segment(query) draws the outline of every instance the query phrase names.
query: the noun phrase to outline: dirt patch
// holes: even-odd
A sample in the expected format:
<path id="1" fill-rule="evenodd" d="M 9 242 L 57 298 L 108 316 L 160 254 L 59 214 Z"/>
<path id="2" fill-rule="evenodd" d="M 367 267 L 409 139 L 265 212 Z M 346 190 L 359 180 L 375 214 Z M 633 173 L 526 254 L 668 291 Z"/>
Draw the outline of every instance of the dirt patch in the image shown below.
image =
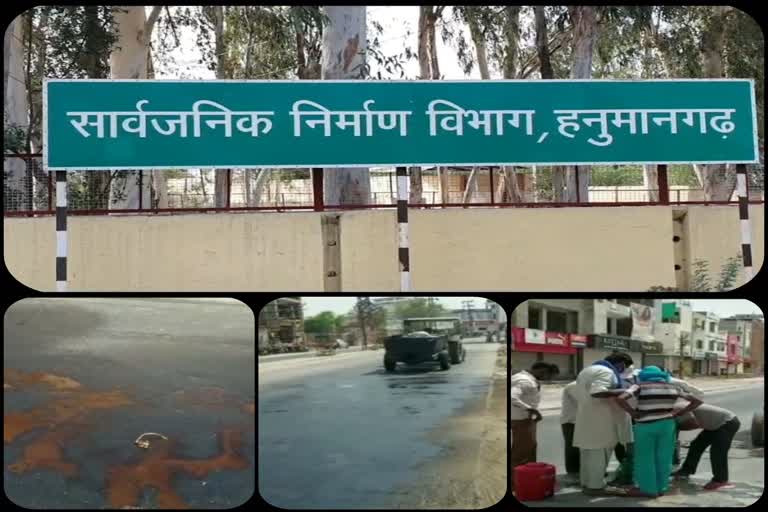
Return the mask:
<path id="1" fill-rule="evenodd" d="M 502 346 L 496 361 L 496 368 L 492 379 L 490 392 L 487 396 L 468 405 L 446 425 L 434 434 L 447 444 L 444 454 L 437 461 L 426 464 L 420 471 L 421 476 L 414 485 L 398 493 L 396 508 L 439 509 L 478 509 L 490 507 L 501 501 L 507 490 L 507 371 L 506 348 Z"/>

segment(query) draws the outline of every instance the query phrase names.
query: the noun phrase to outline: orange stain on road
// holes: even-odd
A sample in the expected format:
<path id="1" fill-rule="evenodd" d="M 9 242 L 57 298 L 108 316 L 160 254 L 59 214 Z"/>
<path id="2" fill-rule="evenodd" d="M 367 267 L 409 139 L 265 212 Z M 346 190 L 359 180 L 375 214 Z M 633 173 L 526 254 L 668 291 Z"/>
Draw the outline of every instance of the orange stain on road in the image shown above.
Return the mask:
<path id="1" fill-rule="evenodd" d="M 73 435 L 54 431 L 46 434 L 25 447 L 23 455 L 19 461 L 8 466 L 9 470 L 16 473 L 22 473 L 42 469 L 49 469 L 60 472 L 65 476 L 70 477 L 75 476 L 79 470 L 75 464 L 65 462 L 62 442 Z"/>
<path id="2" fill-rule="evenodd" d="M 189 507 L 172 488 L 172 478 L 175 473 L 180 472 L 186 473 L 198 479 L 204 478 L 211 472 L 217 470 L 240 470 L 248 467 L 248 461 L 241 455 L 242 441 L 242 434 L 235 430 L 226 430 L 218 434 L 220 454 L 209 459 L 180 459 L 172 457 L 174 442 L 169 440 L 152 440 L 147 455 L 138 463 L 131 465 L 116 465 L 108 471 L 107 488 L 107 498 L 112 508 L 132 507 L 138 504 L 144 487 L 153 487 L 158 491 L 157 504 L 159 508 L 185 509 Z"/>
<path id="3" fill-rule="evenodd" d="M 55 390 L 75 390 L 81 388 L 81 384 L 70 378 L 42 372 L 34 372 L 25 374 L 17 370 L 11 369 L 5 369 L 4 374 L 4 380 L 18 387 L 23 386 L 27 386 L 43 384 Z"/>

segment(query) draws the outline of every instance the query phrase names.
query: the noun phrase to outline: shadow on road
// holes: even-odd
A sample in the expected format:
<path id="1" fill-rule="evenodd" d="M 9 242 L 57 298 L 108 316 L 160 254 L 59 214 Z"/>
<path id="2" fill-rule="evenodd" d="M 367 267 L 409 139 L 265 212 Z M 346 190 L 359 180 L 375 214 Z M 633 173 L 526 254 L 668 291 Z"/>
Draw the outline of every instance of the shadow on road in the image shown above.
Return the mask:
<path id="1" fill-rule="evenodd" d="M 4 318 L 4 339 L 30 341 L 47 332 L 59 336 L 63 333 L 71 337 L 81 336 L 106 323 L 107 316 L 92 309 L 77 304 L 77 299 L 69 300 L 66 304 L 38 299 L 34 301 L 24 300 L 15 303 L 6 310 Z M 54 301 L 58 299 L 48 299 Z"/>

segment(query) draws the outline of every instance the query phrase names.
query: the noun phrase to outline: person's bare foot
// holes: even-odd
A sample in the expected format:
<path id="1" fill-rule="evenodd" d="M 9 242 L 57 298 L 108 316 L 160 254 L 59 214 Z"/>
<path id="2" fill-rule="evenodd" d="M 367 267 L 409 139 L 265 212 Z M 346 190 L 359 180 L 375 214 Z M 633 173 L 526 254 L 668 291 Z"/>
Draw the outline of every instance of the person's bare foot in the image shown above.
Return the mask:
<path id="1" fill-rule="evenodd" d="M 645 493 L 638 488 L 634 487 L 626 491 L 626 495 L 630 497 L 655 498 L 659 496 L 655 494 L 649 494 Z"/>

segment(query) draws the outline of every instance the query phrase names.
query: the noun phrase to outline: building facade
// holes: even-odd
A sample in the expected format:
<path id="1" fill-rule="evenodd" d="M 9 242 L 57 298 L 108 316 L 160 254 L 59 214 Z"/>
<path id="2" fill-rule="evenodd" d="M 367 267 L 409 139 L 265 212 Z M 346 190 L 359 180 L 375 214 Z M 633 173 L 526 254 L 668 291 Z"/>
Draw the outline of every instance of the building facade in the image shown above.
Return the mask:
<path id="1" fill-rule="evenodd" d="M 512 372 L 527 368 L 536 361 L 550 362 L 558 365 L 562 378 L 572 378 L 582 369 L 614 350 L 628 351 L 637 366 L 645 364 L 646 358 L 662 352 L 662 345 L 646 339 L 633 338 L 632 313 L 630 301 L 603 299 L 537 299 L 527 301 L 516 308 L 512 316 Z M 652 301 L 642 305 L 652 307 Z"/>
<path id="2" fill-rule="evenodd" d="M 270 302 L 258 313 L 258 338 L 259 348 L 264 348 L 271 344 L 296 344 L 304 342 L 303 306 L 300 297 L 283 297 Z"/>
<path id="3" fill-rule="evenodd" d="M 720 326 L 721 330 L 728 334 L 738 335 L 740 337 L 741 347 L 742 371 L 746 373 L 753 373 L 753 366 L 759 364 L 762 372 L 763 356 L 761 346 L 759 358 L 752 353 L 754 320 L 762 322 L 762 315 L 735 315 L 733 316 L 721 319 Z"/>

